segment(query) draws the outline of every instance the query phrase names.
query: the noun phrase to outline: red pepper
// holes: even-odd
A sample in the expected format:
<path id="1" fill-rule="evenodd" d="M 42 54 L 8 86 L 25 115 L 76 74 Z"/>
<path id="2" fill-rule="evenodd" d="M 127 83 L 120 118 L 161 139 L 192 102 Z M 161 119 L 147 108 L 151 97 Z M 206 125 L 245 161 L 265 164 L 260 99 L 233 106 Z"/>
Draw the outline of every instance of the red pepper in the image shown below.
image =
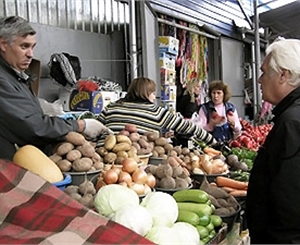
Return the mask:
<path id="1" fill-rule="evenodd" d="M 230 147 L 239 147 L 240 148 L 241 147 L 241 143 L 240 142 L 236 140 L 232 140 L 229 144 Z"/>

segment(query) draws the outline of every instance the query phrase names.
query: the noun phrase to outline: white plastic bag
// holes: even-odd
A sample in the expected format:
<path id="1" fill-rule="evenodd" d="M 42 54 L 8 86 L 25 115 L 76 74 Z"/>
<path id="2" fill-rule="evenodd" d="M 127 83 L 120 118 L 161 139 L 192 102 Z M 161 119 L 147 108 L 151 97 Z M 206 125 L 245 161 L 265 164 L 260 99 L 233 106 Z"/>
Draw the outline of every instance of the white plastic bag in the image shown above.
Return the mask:
<path id="1" fill-rule="evenodd" d="M 49 102 L 44 99 L 40 98 L 38 98 L 42 109 L 45 114 L 51 116 L 60 116 L 65 114 L 64 110 L 63 112 L 63 107 L 60 100 L 57 100 L 52 103 Z"/>

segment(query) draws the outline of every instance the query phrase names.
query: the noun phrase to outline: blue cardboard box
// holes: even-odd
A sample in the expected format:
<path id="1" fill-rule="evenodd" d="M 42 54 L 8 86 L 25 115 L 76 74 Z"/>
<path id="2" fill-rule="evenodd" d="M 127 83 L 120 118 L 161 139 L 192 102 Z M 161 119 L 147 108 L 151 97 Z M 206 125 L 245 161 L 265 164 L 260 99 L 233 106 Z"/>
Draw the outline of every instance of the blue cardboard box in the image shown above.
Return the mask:
<path id="1" fill-rule="evenodd" d="M 89 111 L 95 114 L 100 114 L 103 108 L 103 99 L 100 91 L 88 92 L 90 91 L 83 91 L 73 90 L 70 96 L 70 98 L 69 107 L 71 111 Z"/>

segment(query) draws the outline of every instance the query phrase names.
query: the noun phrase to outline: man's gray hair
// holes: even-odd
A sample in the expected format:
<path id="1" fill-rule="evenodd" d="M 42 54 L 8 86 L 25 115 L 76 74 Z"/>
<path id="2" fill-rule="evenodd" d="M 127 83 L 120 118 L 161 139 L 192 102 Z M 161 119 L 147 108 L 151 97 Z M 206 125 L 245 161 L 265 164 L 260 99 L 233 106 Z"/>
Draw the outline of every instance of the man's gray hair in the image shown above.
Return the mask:
<path id="1" fill-rule="evenodd" d="M 12 43 L 18 36 L 25 37 L 28 35 L 34 35 L 37 33 L 36 32 L 31 26 L 28 22 L 28 21 L 18 16 L 12 16 L 8 17 L 1 17 L 0 20 L 0 38 L 2 38 L 6 41 L 10 43 Z"/>
<path id="2" fill-rule="evenodd" d="M 271 45 L 267 47 L 266 51 L 266 55 L 270 55 L 269 66 L 270 69 L 277 73 L 283 72 L 281 70 L 286 70 L 290 71 L 291 75 L 290 79 L 288 81 L 289 84 L 293 86 L 300 86 L 300 40 L 296 39 L 279 39 L 281 40 L 274 41 Z"/>

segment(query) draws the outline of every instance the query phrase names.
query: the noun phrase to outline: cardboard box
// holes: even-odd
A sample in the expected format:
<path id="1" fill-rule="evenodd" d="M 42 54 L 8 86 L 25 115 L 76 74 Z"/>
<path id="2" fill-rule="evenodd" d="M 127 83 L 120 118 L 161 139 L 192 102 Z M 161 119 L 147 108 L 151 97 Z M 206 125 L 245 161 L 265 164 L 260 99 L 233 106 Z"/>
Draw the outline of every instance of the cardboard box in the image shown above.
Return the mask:
<path id="1" fill-rule="evenodd" d="M 160 70 L 160 80 L 162 85 L 175 85 L 176 79 L 176 72 L 173 70 L 162 68 Z"/>
<path id="2" fill-rule="evenodd" d="M 161 100 L 174 101 L 176 101 L 177 87 L 174 85 L 161 85 Z"/>
<path id="3" fill-rule="evenodd" d="M 168 69 L 171 70 L 175 71 L 176 58 L 177 57 L 171 54 L 165 53 L 167 52 L 161 52 L 163 53 L 159 53 L 159 64 L 160 68 Z"/>
<path id="4" fill-rule="evenodd" d="M 79 92 L 78 90 L 73 90 L 70 96 L 69 107 L 71 111 L 90 111 L 95 114 L 99 114 L 102 110 L 103 106 L 103 98 L 100 91 L 96 91 L 92 92 L 83 91 Z"/>
<path id="5" fill-rule="evenodd" d="M 164 52 L 172 54 L 176 56 L 178 55 L 179 47 L 179 40 L 171 36 L 159 36 L 158 41 L 159 46 L 159 50 L 160 52 Z"/>

